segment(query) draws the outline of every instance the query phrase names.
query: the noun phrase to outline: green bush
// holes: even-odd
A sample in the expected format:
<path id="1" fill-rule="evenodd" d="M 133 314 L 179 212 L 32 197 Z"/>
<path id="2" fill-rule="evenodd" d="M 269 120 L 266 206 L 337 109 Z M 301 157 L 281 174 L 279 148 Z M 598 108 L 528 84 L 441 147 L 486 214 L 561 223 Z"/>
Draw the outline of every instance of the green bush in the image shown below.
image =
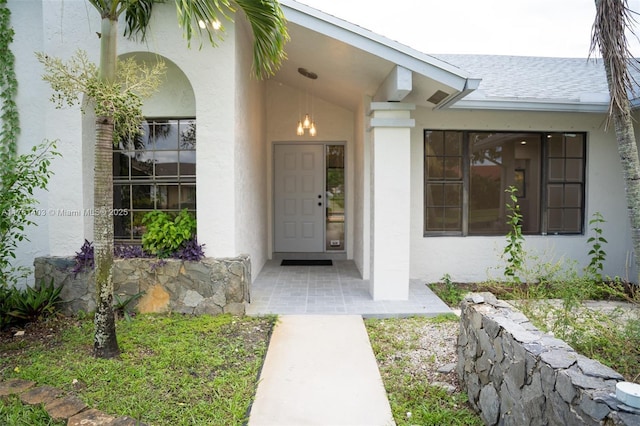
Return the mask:
<path id="1" fill-rule="evenodd" d="M 0 170 L 0 286 L 14 285 L 19 277 L 24 275 L 24 271 L 18 270 L 11 264 L 16 257 L 15 252 L 19 243 L 27 238 L 25 230 L 27 226 L 35 224 L 35 217 L 42 214 L 42 210 L 37 210 L 38 202 L 35 193 L 36 189 L 45 189 L 52 174 L 50 167 L 53 158 L 60 155 L 55 150 L 55 142 L 46 142 L 35 147 L 28 153 L 17 156 L 5 156 L 2 160 L 3 164 Z"/>
<path id="2" fill-rule="evenodd" d="M 37 321 L 51 315 L 56 311 L 57 305 L 60 301 L 60 294 L 62 287 L 55 287 L 52 279 L 48 286 L 43 281 L 38 289 L 31 287 L 27 287 L 23 290 L 13 287 L 0 287 L 0 329 L 19 323 Z"/>
<path id="3" fill-rule="evenodd" d="M 159 257 L 166 257 L 175 252 L 182 247 L 193 238 L 196 231 L 196 221 L 188 211 L 184 209 L 175 217 L 163 211 L 154 211 L 147 213 L 144 217 L 142 222 L 146 225 L 146 231 L 142 238 L 142 246 L 145 251 Z"/>

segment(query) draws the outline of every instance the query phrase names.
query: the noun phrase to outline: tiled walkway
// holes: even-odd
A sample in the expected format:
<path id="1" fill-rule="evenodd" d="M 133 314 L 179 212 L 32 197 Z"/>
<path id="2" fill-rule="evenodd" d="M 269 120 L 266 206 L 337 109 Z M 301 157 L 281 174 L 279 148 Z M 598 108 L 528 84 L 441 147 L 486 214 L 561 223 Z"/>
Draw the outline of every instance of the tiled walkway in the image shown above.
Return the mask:
<path id="1" fill-rule="evenodd" d="M 416 315 L 429 316 L 453 312 L 421 280 L 411 280 L 409 301 L 373 301 L 369 291 L 369 282 L 360 278 L 359 273 L 352 261 L 340 260 L 333 260 L 333 266 L 280 266 L 280 260 L 268 261 L 252 285 L 250 292 L 251 302 L 247 307 L 247 315 L 282 314 L 358 314 L 367 317 L 399 317 Z"/>

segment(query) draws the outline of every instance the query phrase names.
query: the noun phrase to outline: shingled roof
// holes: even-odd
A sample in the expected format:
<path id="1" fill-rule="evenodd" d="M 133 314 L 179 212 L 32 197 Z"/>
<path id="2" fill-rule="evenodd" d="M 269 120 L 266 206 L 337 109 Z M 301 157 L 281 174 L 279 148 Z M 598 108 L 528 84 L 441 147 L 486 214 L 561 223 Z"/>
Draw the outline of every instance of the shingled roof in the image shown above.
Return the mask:
<path id="1" fill-rule="evenodd" d="M 478 89 L 453 106 L 459 108 L 482 106 L 495 109 L 564 110 L 576 110 L 597 112 L 606 111 L 609 98 L 606 77 L 602 60 L 573 58 L 527 57 L 491 55 L 432 55 L 442 60 L 458 67 L 482 79 Z"/>

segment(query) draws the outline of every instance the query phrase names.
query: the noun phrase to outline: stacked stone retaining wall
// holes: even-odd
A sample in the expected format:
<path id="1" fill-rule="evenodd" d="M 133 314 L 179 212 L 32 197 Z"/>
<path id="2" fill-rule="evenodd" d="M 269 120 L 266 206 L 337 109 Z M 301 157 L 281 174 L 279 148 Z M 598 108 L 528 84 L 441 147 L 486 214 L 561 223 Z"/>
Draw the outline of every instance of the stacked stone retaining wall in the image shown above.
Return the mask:
<path id="1" fill-rule="evenodd" d="M 173 312 L 195 314 L 214 314 L 229 313 L 239 315 L 245 314 L 245 302 L 249 301 L 249 287 L 251 280 L 250 260 L 248 256 L 240 256 L 236 258 L 225 258 L 221 259 L 207 258 L 197 262 L 168 259 L 160 261 L 156 259 L 115 259 L 113 272 L 114 294 L 121 302 L 142 292 L 136 303 L 138 312 Z M 56 287 L 62 286 L 61 295 L 62 300 L 61 307 L 62 311 L 69 314 L 94 311 L 96 290 L 93 271 L 73 274 L 74 259 L 70 257 L 39 257 L 34 260 L 36 286 L 42 282 L 49 283 L 52 279 Z"/>
<path id="2" fill-rule="evenodd" d="M 624 378 L 615 371 L 598 362 L 578 354 L 565 342 L 540 331 L 518 310 L 487 293 L 471 295 L 462 303 L 461 328 L 457 346 L 458 354 L 457 372 L 466 389 L 471 405 L 479 412 L 486 425 L 640 425 L 640 411 L 620 404 L 615 398 L 615 384 Z"/>

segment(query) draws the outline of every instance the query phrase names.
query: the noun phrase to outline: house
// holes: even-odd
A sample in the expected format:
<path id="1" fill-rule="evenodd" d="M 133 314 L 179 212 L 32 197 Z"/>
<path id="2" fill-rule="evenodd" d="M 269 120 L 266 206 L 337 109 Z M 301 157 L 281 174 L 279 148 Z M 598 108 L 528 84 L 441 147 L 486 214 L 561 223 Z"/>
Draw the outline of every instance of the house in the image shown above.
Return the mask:
<path id="1" fill-rule="evenodd" d="M 115 205 L 128 213 L 117 218 L 116 237 L 125 240 L 139 238 L 138 218 L 150 208 L 191 209 L 197 215 L 199 241 L 206 244 L 207 256 L 222 257 L 250 254 L 254 278 L 269 259 L 291 256 L 321 256 L 353 260 L 376 300 L 406 300 L 410 277 L 432 282 L 448 273 L 456 281 L 484 281 L 500 263 L 506 230 L 505 188 L 516 185 L 523 214 L 527 249 L 543 255 L 575 259 L 581 267 L 589 263 L 589 220 L 596 211 L 605 216 L 604 235 L 608 241 L 604 274 L 636 277 L 621 174 L 613 129 L 605 129 L 608 94 L 602 63 L 580 59 L 463 55 L 427 55 L 293 0 L 281 0 L 292 40 L 286 45 L 288 59 L 274 77 L 262 82 L 250 77 L 251 57 L 250 35 L 242 15 L 227 27 L 226 40 L 214 49 L 205 42 L 187 49 L 171 1 L 156 8 L 146 44 L 121 38 L 118 53 L 145 61 L 164 60 L 168 68 L 166 83 L 144 106 L 150 136 L 137 148 L 115 150 Z M 11 1 L 22 128 L 20 144 L 22 151 L 45 138 L 58 139 L 63 159 L 56 162 L 48 193 L 40 194 L 43 214 L 30 232 L 31 242 L 21 246 L 20 258 L 28 265 L 36 255 L 72 255 L 92 233 L 92 216 L 62 214 L 69 211 L 86 211 L 92 207 L 93 119 L 75 107 L 57 111 L 49 101 L 50 89 L 40 78 L 43 70 L 32 53 L 38 51 L 65 58 L 82 48 L 97 62 L 99 18 L 92 8 L 67 1 L 32 1 Z M 307 113 L 318 134 L 298 128 Z"/>

